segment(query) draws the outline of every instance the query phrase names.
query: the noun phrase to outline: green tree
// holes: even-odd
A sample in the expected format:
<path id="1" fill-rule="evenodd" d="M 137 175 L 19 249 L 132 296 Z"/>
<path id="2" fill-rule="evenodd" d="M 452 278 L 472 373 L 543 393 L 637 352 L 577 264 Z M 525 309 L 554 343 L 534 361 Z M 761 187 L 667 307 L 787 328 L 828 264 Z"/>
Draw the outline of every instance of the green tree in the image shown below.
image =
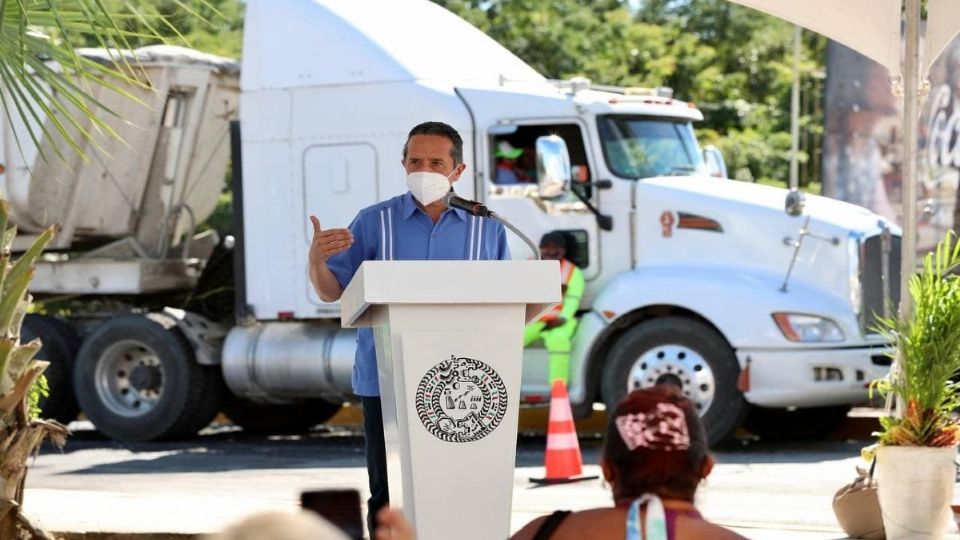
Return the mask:
<path id="1" fill-rule="evenodd" d="M 240 56 L 242 45 L 242 31 L 244 4 L 237 0 L 155 0 L 151 2 L 131 2 L 127 0 L 102 0 L 107 9 L 119 19 L 121 28 L 129 32 L 128 43 L 133 48 L 156 43 L 158 36 L 168 40 L 174 40 L 192 48 L 214 54 L 235 58 Z M 80 46 L 100 46 L 93 36 L 81 36 L 82 40 L 73 44 Z"/>
<path id="2" fill-rule="evenodd" d="M 788 176 L 790 140 L 790 97 L 793 74 L 793 26 L 780 20 L 723 0 L 688 0 L 682 1 L 648 0 L 640 4 L 637 14 L 638 20 L 679 28 L 691 35 L 702 45 L 714 51 L 714 56 L 686 73 L 680 72 L 669 83 L 681 95 L 699 103 L 706 113 L 701 135 L 720 147 L 729 161 L 731 173 L 741 178 L 783 184 Z M 816 74 L 822 72 L 826 39 L 808 32 L 804 35 L 802 69 L 804 91 L 814 94 L 805 101 L 816 105 L 800 121 L 805 130 L 805 146 L 817 152 L 822 122 L 822 84 Z M 819 171 L 811 171 L 804 180 L 819 182 Z M 801 152 L 799 158 L 803 163 L 811 152 Z"/>
<path id="3" fill-rule="evenodd" d="M 603 84 L 672 87 L 679 98 L 694 101 L 705 111 L 706 120 L 699 126 L 702 139 L 721 148 L 739 178 L 783 185 L 788 177 L 790 138 L 790 96 L 793 72 L 793 25 L 723 0 L 598 0 L 582 2 L 571 0 L 436 0 L 478 27 L 551 79 L 584 76 Z M 815 152 L 819 144 L 818 126 L 822 125 L 822 83 L 812 75 L 822 71 L 826 40 L 806 31 L 802 67 L 804 89 L 812 94 L 805 101 L 815 105 L 801 121 L 806 128 L 804 145 Z M 805 179 L 817 183 L 820 173 L 812 170 Z M 801 161 L 810 152 L 801 152 Z"/>
<path id="4" fill-rule="evenodd" d="M 478 27 L 546 76 L 553 78 L 584 76 L 603 84 L 650 84 L 661 81 L 675 69 L 675 58 L 670 53 L 669 44 L 675 39 L 670 29 L 636 22 L 625 3 L 618 0 L 596 0 L 589 2 L 573 0 L 553 0 L 549 2 L 534 0 L 503 0 L 491 2 L 464 0 L 441 0 L 437 2 Z"/>

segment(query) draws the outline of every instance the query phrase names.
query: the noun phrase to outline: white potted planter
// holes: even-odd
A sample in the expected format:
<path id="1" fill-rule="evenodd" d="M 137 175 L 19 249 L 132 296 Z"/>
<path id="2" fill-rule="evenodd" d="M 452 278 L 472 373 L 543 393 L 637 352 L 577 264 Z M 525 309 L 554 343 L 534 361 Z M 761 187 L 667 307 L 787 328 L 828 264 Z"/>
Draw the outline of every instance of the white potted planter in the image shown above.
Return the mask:
<path id="1" fill-rule="evenodd" d="M 960 387 L 951 382 L 952 375 L 960 370 L 960 278 L 955 274 L 960 267 L 960 244 L 953 233 L 948 233 L 935 252 L 925 256 L 923 271 L 912 276 L 908 287 L 913 307 L 905 313 L 881 320 L 881 330 L 895 347 L 894 362 L 888 377 L 872 383 L 871 387 L 888 398 L 888 414 L 882 417 L 875 456 L 880 508 L 887 540 L 942 539 L 952 520 L 951 504 L 956 473 L 957 446 L 960 442 L 960 423 L 953 413 L 960 405 Z M 898 405 L 890 412 L 894 399 Z"/>
<path id="2" fill-rule="evenodd" d="M 887 540 L 912 539 L 943 539 L 948 528 L 954 522 L 951 506 L 955 477 L 956 447 L 888 446 L 881 446 L 876 449 L 878 488 L 878 496 Z"/>

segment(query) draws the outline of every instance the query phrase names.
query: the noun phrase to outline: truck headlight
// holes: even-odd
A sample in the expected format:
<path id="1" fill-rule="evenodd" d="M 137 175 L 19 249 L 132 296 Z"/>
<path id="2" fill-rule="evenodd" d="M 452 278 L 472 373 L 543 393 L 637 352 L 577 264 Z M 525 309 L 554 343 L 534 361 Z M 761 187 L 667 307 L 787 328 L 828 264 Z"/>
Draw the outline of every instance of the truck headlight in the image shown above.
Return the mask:
<path id="1" fill-rule="evenodd" d="M 813 315 L 789 313 L 774 313 L 773 318 L 785 338 L 791 341 L 800 342 L 837 342 L 844 341 L 845 337 L 838 325 L 829 319 Z"/>

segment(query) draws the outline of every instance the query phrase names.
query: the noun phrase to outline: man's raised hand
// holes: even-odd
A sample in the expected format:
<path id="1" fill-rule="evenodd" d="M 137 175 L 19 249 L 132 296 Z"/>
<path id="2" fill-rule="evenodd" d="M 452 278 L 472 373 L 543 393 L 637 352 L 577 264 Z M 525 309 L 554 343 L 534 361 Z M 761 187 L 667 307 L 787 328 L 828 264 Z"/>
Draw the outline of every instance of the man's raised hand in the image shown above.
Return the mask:
<path id="1" fill-rule="evenodd" d="M 309 254 L 309 261 L 311 265 L 319 265 L 325 263 L 329 257 L 346 250 L 353 244 L 354 240 L 352 233 L 347 229 L 336 229 L 322 230 L 318 217 L 311 215 L 310 217 L 313 227 L 313 237 L 311 243 Z"/>

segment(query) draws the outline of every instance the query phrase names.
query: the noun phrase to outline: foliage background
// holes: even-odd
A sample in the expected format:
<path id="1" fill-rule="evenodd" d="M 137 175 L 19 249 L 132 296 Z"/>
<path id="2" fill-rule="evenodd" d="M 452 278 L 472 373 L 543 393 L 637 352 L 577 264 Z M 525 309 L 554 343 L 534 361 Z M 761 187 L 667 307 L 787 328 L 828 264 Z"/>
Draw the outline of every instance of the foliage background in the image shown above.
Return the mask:
<path id="1" fill-rule="evenodd" d="M 584 76 L 598 83 L 628 86 L 670 86 L 677 98 L 696 102 L 707 118 L 697 126 L 701 144 L 716 144 L 723 152 L 732 178 L 784 186 L 789 178 L 790 120 L 790 96 L 793 73 L 793 25 L 723 0 L 433 0 L 473 23 L 549 78 Z M 801 185 L 819 193 L 819 152 L 823 121 L 822 102 L 826 38 L 810 32 L 802 32 L 801 93 Z"/>

